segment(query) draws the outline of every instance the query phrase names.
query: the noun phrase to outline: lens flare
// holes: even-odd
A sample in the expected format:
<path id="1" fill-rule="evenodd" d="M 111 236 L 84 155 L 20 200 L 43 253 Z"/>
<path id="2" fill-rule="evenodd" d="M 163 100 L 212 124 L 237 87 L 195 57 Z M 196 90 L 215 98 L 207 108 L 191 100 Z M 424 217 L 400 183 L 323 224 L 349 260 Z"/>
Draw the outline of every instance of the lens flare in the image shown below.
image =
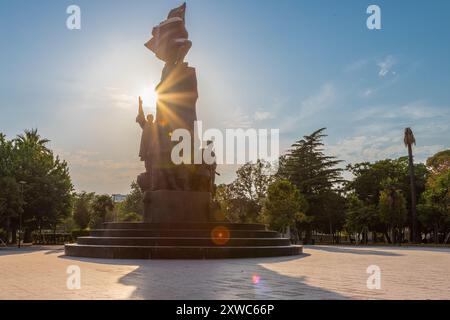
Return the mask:
<path id="1" fill-rule="evenodd" d="M 223 245 L 227 244 L 230 238 L 230 232 L 227 227 L 221 226 L 217 226 L 219 227 L 215 227 L 211 232 L 211 238 L 214 244 L 219 245 Z"/>
<path id="2" fill-rule="evenodd" d="M 259 283 L 261 279 L 259 275 L 258 274 L 254 274 L 252 277 L 252 281 L 254 285 L 255 283 L 255 285 L 259 284 Z"/>

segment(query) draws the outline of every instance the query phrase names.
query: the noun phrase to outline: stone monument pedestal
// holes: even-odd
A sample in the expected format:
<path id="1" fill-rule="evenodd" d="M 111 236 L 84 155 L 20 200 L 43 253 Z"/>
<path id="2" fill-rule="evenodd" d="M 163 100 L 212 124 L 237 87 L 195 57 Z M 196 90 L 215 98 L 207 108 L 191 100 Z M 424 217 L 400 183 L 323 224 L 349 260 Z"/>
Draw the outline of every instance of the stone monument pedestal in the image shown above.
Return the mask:
<path id="1" fill-rule="evenodd" d="M 278 232 L 266 230 L 265 225 L 255 224 L 217 222 L 148 223 L 123 223 L 105 223 L 101 229 L 90 230 L 90 236 L 84 237 L 79 237 L 77 244 L 65 244 L 65 254 L 69 256 L 114 259 L 214 259 L 286 256 L 301 255 L 304 247 L 291 245 L 290 239 L 282 238 Z"/>
<path id="2" fill-rule="evenodd" d="M 172 223 L 195 222 L 206 222 L 211 221 L 210 215 L 211 193 L 208 192 L 192 191 L 156 190 L 158 191 L 149 191 L 145 192 L 144 202 L 149 204 L 144 216 L 144 222 L 153 223 Z"/>

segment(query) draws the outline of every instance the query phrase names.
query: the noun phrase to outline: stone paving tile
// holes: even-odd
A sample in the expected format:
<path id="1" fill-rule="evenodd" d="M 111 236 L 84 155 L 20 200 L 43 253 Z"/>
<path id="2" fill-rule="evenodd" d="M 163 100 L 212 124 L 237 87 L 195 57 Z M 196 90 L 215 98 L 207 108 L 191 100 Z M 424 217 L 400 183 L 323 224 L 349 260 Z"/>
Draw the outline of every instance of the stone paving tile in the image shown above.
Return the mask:
<path id="1" fill-rule="evenodd" d="M 112 260 L 65 257 L 61 247 L 16 248 L 0 248 L 0 299 L 450 299 L 450 249 L 444 248 L 390 247 L 306 246 L 304 256 L 273 258 L 218 260 Z M 366 283 L 368 276 L 366 270 L 369 265 L 378 265 L 381 270 L 381 290 L 368 290 Z M 81 270 L 81 290 L 68 290 L 66 283 L 68 275 L 66 272 L 69 265 L 78 265 Z"/>

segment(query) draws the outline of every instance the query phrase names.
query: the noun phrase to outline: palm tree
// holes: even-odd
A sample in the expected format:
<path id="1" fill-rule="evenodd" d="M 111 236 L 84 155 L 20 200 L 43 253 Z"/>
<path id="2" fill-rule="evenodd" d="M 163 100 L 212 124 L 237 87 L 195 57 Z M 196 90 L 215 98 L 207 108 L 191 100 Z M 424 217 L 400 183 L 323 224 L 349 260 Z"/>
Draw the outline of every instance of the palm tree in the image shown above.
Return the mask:
<path id="1" fill-rule="evenodd" d="M 408 147 L 409 169 L 410 182 L 411 192 L 411 203 L 412 225 L 412 235 L 411 239 L 413 242 L 417 242 L 417 234 L 416 221 L 417 217 L 416 210 L 416 192 L 414 174 L 414 167 L 413 160 L 412 145 L 416 143 L 414 135 L 411 128 L 406 128 L 404 132 L 404 145 Z"/>
<path id="2" fill-rule="evenodd" d="M 20 145 L 36 148 L 41 151 L 45 153 L 50 153 L 51 151 L 45 145 L 51 141 L 47 139 L 41 139 L 41 136 L 38 134 L 37 129 L 27 130 L 26 130 L 25 129 L 24 134 L 17 135 L 17 137 L 14 141 Z"/>

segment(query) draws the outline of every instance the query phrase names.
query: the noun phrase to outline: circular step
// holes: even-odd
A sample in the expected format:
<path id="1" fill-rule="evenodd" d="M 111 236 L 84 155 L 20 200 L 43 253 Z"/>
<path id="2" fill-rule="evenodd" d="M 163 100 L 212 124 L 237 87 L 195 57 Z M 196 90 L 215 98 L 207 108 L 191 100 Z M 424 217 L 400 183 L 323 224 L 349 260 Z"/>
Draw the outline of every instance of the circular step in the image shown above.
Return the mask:
<path id="1" fill-rule="evenodd" d="M 281 238 L 278 232 L 266 230 L 265 226 L 261 224 L 227 223 L 208 223 L 200 222 L 198 223 L 105 223 L 102 229 L 92 230 L 89 237 L 79 237 L 76 244 L 66 244 L 64 253 L 69 256 L 116 259 L 204 259 L 243 258 L 298 255 L 303 253 L 302 246 L 292 246 L 289 239 Z"/>
<path id="2" fill-rule="evenodd" d="M 70 244 L 65 246 L 65 251 L 66 255 L 73 256 L 93 258 L 116 259 L 215 259 L 238 258 L 251 258 L 262 257 L 285 256 L 299 255 L 303 253 L 302 246 L 294 246 L 256 247 L 188 247 L 178 246 L 174 247 L 154 246 L 137 246 L 133 247 L 125 246 L 94 246 L 75 244 Z"/>
<path id="3" fill-rule="evenodd" d="M 153 223 L 131 222 L 108 222 L 103 224 L 103 229 L 129 229 L 160 230 L 181 230 L 198 229 L 196 230 L 212 229 L 218 227 L 224 227 L 230 230 L 267 230 L 264 224 L 237 223 L 219 222 L 197 222 L 175 223 Z"/>
<path id="4" fill-rule="evenodd" d="M 158 230 L 130 229 L 99 229 L 90 231 L 90 235 L 96 237 L 191 237 L 198 238 L 211 237 L 211 233 L 212 229 L 198 230 L 193 229 L 187 230 L 180 229 L 168 230 L 170 229 Z M 229 233 L 230 238 L 277 238 L 281 235 L 274 231 L 256 230 L 230 230 Z"/>
<path id="5" fill-rule="evenodd" d="M 146 237 L 80 237 L 77 241 L 78 244 L 89 245 L 109 245 L 132 246 L 214 246 L 219 244 L 231 247 L 240 246 L 286 246 L 290 245 L 290 240 L 282 238 L 230 238 L 226 239 L 202 238 L 182 238 L 178 237 L 176 238 L 156 237 L 152 238 Z"/>

